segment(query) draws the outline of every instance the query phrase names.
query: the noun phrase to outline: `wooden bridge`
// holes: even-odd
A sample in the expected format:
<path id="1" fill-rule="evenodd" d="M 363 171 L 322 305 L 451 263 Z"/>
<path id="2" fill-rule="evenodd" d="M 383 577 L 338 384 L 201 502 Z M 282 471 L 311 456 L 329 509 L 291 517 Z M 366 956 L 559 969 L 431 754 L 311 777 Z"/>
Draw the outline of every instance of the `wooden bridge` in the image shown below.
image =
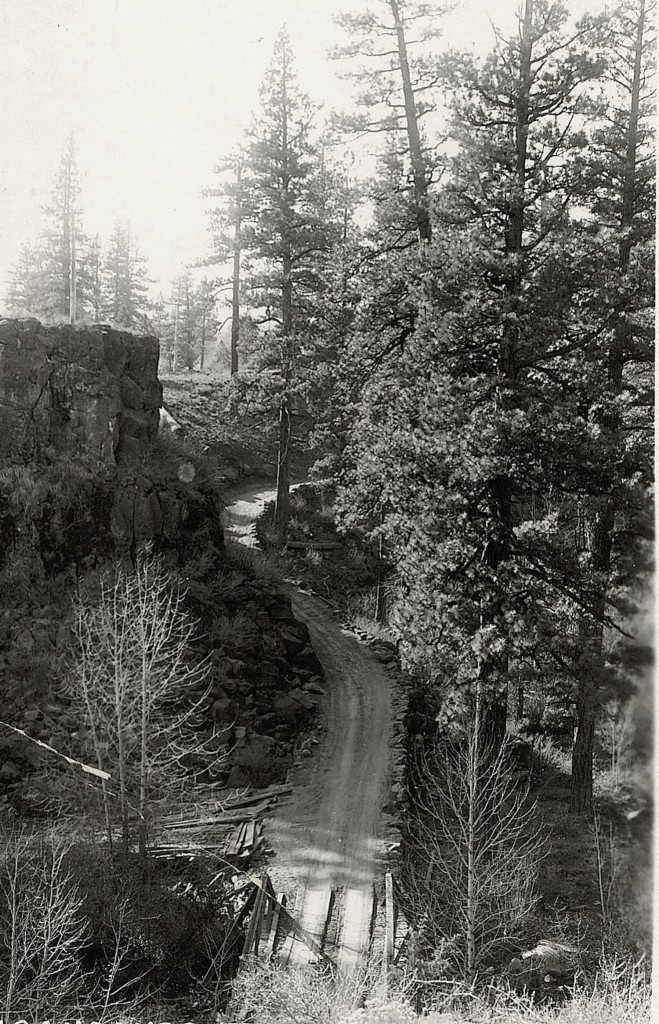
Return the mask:
<path id="1" fill-rule="evenodd" d="M 288 907 L 285 893 L 276 893 L 268 874 L 263 872 L 259 877 L 250 877 L 251 891 L 240 915 L 241 922 L 247 922 L 241 958 L 273 959 L 283 966 L 325 965 L 334 974 L 356 967 L 365 952 L 345 948 L 343 921 L 350 911 L 349 902 L 350 891 L 335 890 L 319 891 L 318 898 L 322 905 L 316 919 L 323 922 L 318 933 L 312 934 L 299 922 L 299 906 Z M 395 904 L 393 876 L 388 872 L 384 877 L 384 897 L 378 899 L 374 888 L 369 951 L 377 960 L 381 959 L 383 973 L 387 973 L 401 956 L 406 938 L 406 928 Z M 300 890 L 298 903 L 302 895 Z"/>

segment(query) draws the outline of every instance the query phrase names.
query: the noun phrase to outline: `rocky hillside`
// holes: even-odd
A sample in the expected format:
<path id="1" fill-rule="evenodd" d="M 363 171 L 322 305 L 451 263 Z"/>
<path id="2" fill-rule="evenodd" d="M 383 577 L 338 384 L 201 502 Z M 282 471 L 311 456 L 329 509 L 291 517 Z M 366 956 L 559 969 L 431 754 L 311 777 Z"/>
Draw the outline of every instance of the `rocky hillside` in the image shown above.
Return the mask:
<path id="1" fill-rule="evenodd" d="M 221 522 L 223 497 L 214 474 L 215 466 L 174 437 L 158 435 L 162 390 L 157 374 L 158 340 L 102 328 L 45 327 L 34 320 L 0 322 L 0 585 L 5 599 L 0 617 L 0 675 L 5 721 L 73 755 L 81 756 L 79 730 L 60 685 L 70 648 L 71 597 L 78 587 L 88 588 L 120 558 L 129 564 L 145 548 L 163 557 L 173 575 L 185 584 L 189 609 L 200 621 L 212 667 L 212 695 L 207 711 L 207 728 L 224 729 L 226 749 L 233 751 L 225 772 L 236 785 L 285 772 L 301 727 L 314 712 L 314 690 L 321 686 L 320 669 L 304 626 L 294 621 L 289 604 L 272 581 L 257 578 L 250 563 L 226 550 Z M 0 731 L 0 781 L 15 797 L 33 794 L 33 771 L 45 764 L 40 749 L 5 729 Z"/>

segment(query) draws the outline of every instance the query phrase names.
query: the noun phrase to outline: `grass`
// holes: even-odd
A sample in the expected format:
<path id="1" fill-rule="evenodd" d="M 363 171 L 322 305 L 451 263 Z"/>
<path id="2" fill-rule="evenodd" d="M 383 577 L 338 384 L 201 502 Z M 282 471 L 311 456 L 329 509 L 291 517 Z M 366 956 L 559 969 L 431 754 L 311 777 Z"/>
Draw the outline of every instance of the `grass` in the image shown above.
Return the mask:
<path id="1" fill-rule="evenodd" d="M 429 995 L 427 1009 L 421 1014 L 413 1005 L 414 979 L 409 979 L 387 993 L 378 971 L 336 982 L 318 970 L 283 970 L 272 964 L 251 963 L 238 977 L 229 1019 L 248 1019 L 257 1024 L 418 1024 L 550 1024 L 643 1024 L 650 1019 L 650 988 L 644 964 L 610 959 L 605 961 L 589 986 L 577 987 L 562 1004 L 539 1005 L 504 988 L 492 986 L 481 991 L 456 983 L 442 983 Z"/>

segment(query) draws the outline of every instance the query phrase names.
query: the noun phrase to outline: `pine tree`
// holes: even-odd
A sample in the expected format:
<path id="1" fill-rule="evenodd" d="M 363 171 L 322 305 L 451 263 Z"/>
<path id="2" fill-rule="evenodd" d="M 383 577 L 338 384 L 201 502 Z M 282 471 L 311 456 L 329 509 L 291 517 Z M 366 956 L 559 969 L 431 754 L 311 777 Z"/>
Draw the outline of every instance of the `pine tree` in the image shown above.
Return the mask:
<path id="1" fill-rule="evenodd" d="M 361 423 L 352 443 L 356 467 L 349 484 L 352 507 L 348 521 L 379 507 L 400 573 L 399 617 L 411 656 L 432 680 L 443 698 L 445 716 L 468 708 L 483 724 L 484 737 L 496 748 L 505 732 L 510 662 L 560 656 L 552 639 L 575 610 L 568 582 L 575 563 L 560 537 L 560 559 L 542 559 L 558 531 L 559 510 L 553 500 L 561 454 L 583 441 L 576 415 L 576 399 L 556 376 L 556 355 L 572 322 L 572 294 L 579 280 L 579 263 L 566 239 L 570 234 L 568 207 L 577 187 L 572 167 L 583 140 L 578 130 L 586 85 L 600 70 L 580 44 L 587 36 L 587 26 L 566 32 L 566 11 L 558 5 L 526 0 L 517 37 L 500 41 L 495 52 L 480 65 L 469 58 L 455 58 L 445 67 L 457 99 L 452 134 L 462 145 L 437 205 L 437 230 L 432 248 L 404 256 L 410 278 L 417 279 L 418 314 L 411 317 L 396 364 L 388 363 L 369 385 Z"/>
<path id="2" fill-rule="evenodd" d="M 293 67 L 293 56 L 287 34 L 284 28 L 276 40 L 273 57 L 261 87 L 259 112 L 247 136 L 245 184 L 241 238 L 243 249 L 247 254 L 248 278 L 246 288 L 250 304 L 263 311 L 262 323 L 274 328 L 270 333 L 266 361 L 277 368 L 280 381 L 276 526 L 279 538 L 284 541 L 288 522 L 291 448 L 293 440 L 293 394 L 299 351 L 299 338 L 309 326 L 308 304 L 304 298 L 321 286 L 315 261 L 331 246 L 328 228 L 323 219 L 318 152 L 312 136 L 315 112 L 308 97 L 299 90 Z"/>
<path id="3" fill-rule="evenodd" d="M 7 304 L 11 312 L 16 314 L 37 316 L 42 315 L 47 303 L 49 277 L 47 257 L 41 245 L 26 243 L 21 248 L 18 261 L 13 268 L 7 296 Z"/>
<path id="4" fill-rule="evenodd" d="M 231 275 L 229 281 L 231 289 L 231 348 L 230 371 L 232 376 L 238 372 L 239 360 L 241 317 L 241 302 L 240 298 L 242 259 L 242 225 L 245 200 L 244 172 L 246 159 L 244 148 L 240 147 L 214 169 L 220 180 L 216 187 L 206 190 L 205 195 L 219 199 L 219 205 L 210 212 L 214 251 L 213 261 L 222 264 L 231 263 Z"/>
<path id="5" fill-rule="evenodd" d="M 358 13 L 339 14 L 336 20 L 350 36 L 350 41 L 331 52 L 334 58 L 356 58 L 358 62 L 347 74 L 359 85 L 357 100 L 366 112 L 338 120 L 342 128 L 359 134 L 380 132 L 405 134 L 413 198 L 412 207 L 419 238 L 423 242 L 429 241 L 432 235 L 429 196 L 429 186 L 434 160 L 421 129 L 422 118 L 437 108 L 432 92 L 440 80 L 436 56 L 421 52 L 412 60 L 409 48 L 436 39 L 439 34 L 439 20 L 447 8 L 408 0 L 376 0 Z M 410 42 L 410 31 L 416 38 Z"/>
<path id="6" fill-rule="evenodd" d="M 50 204 L 44 210 L 50 222 L 44 235 L 50 265 L 49 270 L 48 292 L 43 312 L 49 316 L 63 316 L 75 321 L 76 313 L 76 250 L 79 243 L 78 214 L 77 208 L 80 190 L 76 151 L 74 136 L 70 135 L 65 144 Z"/>
<path id="7" fill-rule="evenodd" d="M 144 330 L 147 324 L 147 314 L 149 306 L 147 295 L 148 291 L 146 261 L 139 251 L 132 234 L 130 223 L 117 222 L 111 236 L 103 268 L 103 315 L 116 324 L 123 327 Z"/>
<path id="8" fill-rule="evenodd" d="M 594 239 L 590 301 L 584 311 L 597 344 L 592 346 L 583 383 L 588 419 L 598 436 L 596 487 L 583 492 L 583 562 L 589 585 L 581 628 L 584 654 L 576 691 L 576 727 L 572 766 L 572 806 L 575 811 L 587 810 L 592 801 L 594 736 L 598 711 L 607 698 L 607 623 L 626 621 L 642 586 L 642 567 L 651 530 L 649 490 L 652 484 L 652 410 L 655 199 L 653 134 L 655 53 L 656 49 L 655 6 L 650 0 L 628 0 L 618 5 L 601 32 L 606 55 L 605 94 L 599 108 L 600 124 L 580 168 L 584 199 L 598 228 Z"/>
<path id="9" fill-rule="evenodd" d="M 103 314 L 103 273 L 102 250 L 99 235 L 97 234 L 89 240 L 80 255 L 80 262 L 78 274 L 78 279 L 83 282 L 83 286 L 87 309 L 94 322 L 99 322 Z"/>
<path id="10" fill-rule="evenodd" d="M 8 300 L 10 307 L 47 320 L 62 318 L 75 322 L 79 309 L 84 308 L 86 300 L 84 281 L 78 279 L 80 251 L 85 242 L 80 223 L 79 196 L 80 190 L 75 143 L 72 134 L 66 141 L 55 180 L 51 200 L 45 208 L 46 225 L 35 245 L 24 245 L 14 270 Z"/>
<path id="11" fill-rule="evenodd" d="M 196 288 L 194 301 L 198 326 L 198 345 L 199 369 L 203 370 L 208 359 L 209 341 L 215 337 L 219 324 L 217 317 L 215 303 L 218 286 L 218 282 L 203 278 Z M 237 363 L 239 332 L 234 333 L 232 324 L 232 353 L 231 370 L 232 376 L 237 370 Z"/>

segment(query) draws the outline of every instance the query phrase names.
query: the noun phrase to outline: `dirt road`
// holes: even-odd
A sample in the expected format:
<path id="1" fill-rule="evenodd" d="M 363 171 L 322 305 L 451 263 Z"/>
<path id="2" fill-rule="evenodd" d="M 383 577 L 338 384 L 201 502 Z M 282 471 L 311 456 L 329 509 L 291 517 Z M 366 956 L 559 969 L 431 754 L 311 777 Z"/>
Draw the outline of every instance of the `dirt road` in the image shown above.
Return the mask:
<path id="1" fill-rule="evenodd" d="M 337 894 L 339 915 L 334 942 L 339 969 L 350 971 L 368 950 L 373 912 L 373 886 L 375 878 L 383 873 L 381 808 L 386 801 L 391 727 L 390 681 L 386 672 L 367 647 L 340 626 L 329 608 L 320 599 L 291 589 L 295 616 L 308 625 L 314 649 L 325 670 L 327 692 L 321 712 L 326 732 L 311 757 L 292 774 L 293 795 L 267 823 L 268 838 L 277 855 L 269 871 L 277 888 L 287 892 L 297 891 L 296 908 L 301 925 L 322 945 L 332 892 Z M 241 492 L 235 507 L 228 509 L 227 526 L 234 537 L 251 541 L 248 516 L 272 496 L 270 491 Z M 296 940 L 287 951 L 289 962 L 307 963 L 313 956 L 304 944 Z"/>

